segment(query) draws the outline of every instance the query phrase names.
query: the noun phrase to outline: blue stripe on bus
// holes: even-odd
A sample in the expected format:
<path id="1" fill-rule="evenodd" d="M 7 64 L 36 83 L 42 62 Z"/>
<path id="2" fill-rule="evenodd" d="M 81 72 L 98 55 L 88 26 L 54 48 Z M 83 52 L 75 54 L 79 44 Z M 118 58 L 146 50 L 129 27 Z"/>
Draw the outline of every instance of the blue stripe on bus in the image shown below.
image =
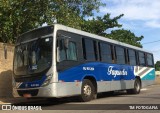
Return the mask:
<path id="1" fill-rule="evenodd" d="M 40 80 L 36 80 L 31 82 L 24 82 L 17 88 L 33 88 L 40 87 L 42 85 L 46 78 L 45 74 Z"/>
<path id="2" fill-rule="evenodd" d="M 125 65 L 109 64 L 97 62 L 92 63 L 88 63 L 73 67 L 64 71 L 58 73 L 58 80 L 61 80 L 67 82 L 74 82 L 76 80 L 82 81 L 85 76 L 93 76 L 96 80 L 97 81 L 102 81 L 123 80 L 128 80 L 135 79 L 134 70 L 134 66 Z"/>
<path id="3" fill-rule="evenodd" d="M 91 76 L 95 78 L 97 82 L 98 81 L 110 81 L 115 80 L 113 81 L 126 80 L 132 80 L 136 78 L 134 77 L 138 75 L 134 75 L 134 66 L 125 65 L 109 64 L 97 62 L 91 62 L 93 63 L 88 63 L 76 66 L 68 69 L 64 71 L 58 73 L 58 79 L 59 81 L 70 82 L 75 82 L 75 80 L 81 81 L 87 76 Z M 40 87 L 42 85 L 46 78 L 46 76 L 44 75 L 41 80 L 38 80 L 30 82 L 24 82 L 17 88 L 33 88 Z M 155 78 L 155 70 L 153 69 L 143 77 L 142 76 L 142 80 L 154 80 Z"/>

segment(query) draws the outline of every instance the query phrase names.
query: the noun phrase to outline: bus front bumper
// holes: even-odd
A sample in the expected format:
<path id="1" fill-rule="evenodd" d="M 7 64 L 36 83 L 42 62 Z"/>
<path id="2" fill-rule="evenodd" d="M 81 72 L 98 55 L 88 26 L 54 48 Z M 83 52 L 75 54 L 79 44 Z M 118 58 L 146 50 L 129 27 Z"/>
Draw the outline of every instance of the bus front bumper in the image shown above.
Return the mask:
<path id="1" fill-rule="evenodd" d="M 34 97 L 56 97 L 56 93 L 57 95 L 55 88 L 55 84 L 53 83 L 51 84 L 47 85 L 49 86 L 34 88 L 29 88 L 21 89 L 13 88 L 13 92 L 12 93 L 14 97 L 23 97 L 27 98 Z"/>
<path id="2" fill-rule="evenodd" d="M 16 97 L 27 97 L 25 98 L 34 97 L 63 97 L 77 95 L 81 94 L 81 84 L 83 83 L 79 82 L 58 82 L 56 83 L 52 83 L 47 86 L 43 87 L 33 88 L 29 88 L 21 89 L 13 88 L 13 96 Z"/>

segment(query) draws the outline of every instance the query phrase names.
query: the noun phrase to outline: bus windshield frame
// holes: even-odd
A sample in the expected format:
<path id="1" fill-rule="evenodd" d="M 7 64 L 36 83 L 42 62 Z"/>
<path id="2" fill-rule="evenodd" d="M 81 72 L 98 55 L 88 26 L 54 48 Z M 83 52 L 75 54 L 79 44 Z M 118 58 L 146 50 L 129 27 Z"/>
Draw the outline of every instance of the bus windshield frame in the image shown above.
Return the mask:
<path id="1" fill-rule="evenodd" d="M 43 27 L 26 33 L 21 35 L 17 40 L 17 42 L 15 48 L 14 58 L 13 67 L 13 73 L 15 77 L 19 77 L 36 75 L 43 72 L 47 70 L 51 67 L 52 63 L 53 49 L 53 26 L 46 26 L 48 27 Z"/>
<path id="2" fill-rule="evenodd" d="M 53 39 L 50 35 L 50 37 L 42 38 L 40 38 L 36 40 L 22 44 L 16 46 L 15 49 L 14 67 L 14 74 L 17 76 L 26 75 L 30 74 L 29 75 L 37 73 L 40 73 L 51 67 L 52 61 L 52 55 Z"/>

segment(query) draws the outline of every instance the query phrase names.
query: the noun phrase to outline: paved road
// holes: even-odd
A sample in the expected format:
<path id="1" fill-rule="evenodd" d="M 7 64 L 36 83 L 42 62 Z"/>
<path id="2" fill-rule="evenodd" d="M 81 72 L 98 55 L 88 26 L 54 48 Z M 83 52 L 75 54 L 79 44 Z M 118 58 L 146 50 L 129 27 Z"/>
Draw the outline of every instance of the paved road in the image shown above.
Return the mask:
<path id="1" fill-rule="evenodd" d="M 46 112 L 46 113 L 50 112 L 55 113 L 53 112 L 59 113 L 63 112 L 72 113 L 84 113 L 84 111 L 90 113 L 104 113 L 109 111 L 113 113 L 117 113 L 120 111 L 123 113 L 125 113 L 129 111 L 127 110 L 122 110 L 124 109 L 128 109 L 130 105 L 135 107 L 138 106 L 134 104 L 160 104 L 160 90 L 160 85 L 153 85 L 141 90 L 141 93 L 137 95 L 129 95 L 124 92 L 117 92 L 113 95 L 107 94 L 109 93 L 99 94 L 97 99 L 90 102 L 82 103 L 75 97 L 69 98 L 63 98 L 58 101 L 51 100 L 51 102 L 45 99 L 38 99 L 25 101 L 19 102 L 12 105 L 38 105 L 42 106 L 42 109 L 47 111 L 39 111 L 40 112 Z M 150 113 L 155 112 L 159 112 L 160 108 L 160 105 L 159 106 L 159 110 L 136 110 L 136 112 L 142 113 L 146 113 L 146 112 Z M 21 111 L 16 111 L 13 113 L 21 113 Z M 130 110 L 130 112 L 135 112 L 134 110 Z M 98 110 L 92 110 L 94 109 L 100 109 Z M 109 110 L 104 110 L 106 109 L 111 109 Z M 49 111 L 47 110 L 51 110 L 53 111 Z M 6 110 L 5 112 L 7 112 Z M 33 112 L 35 112 L 34 110 Z M 114 105 L 111 105 L 112 104 Z M 128 105 L 125 105 L 126 104 Z M 75 110 L 76 109 L 78 110 Z"/>

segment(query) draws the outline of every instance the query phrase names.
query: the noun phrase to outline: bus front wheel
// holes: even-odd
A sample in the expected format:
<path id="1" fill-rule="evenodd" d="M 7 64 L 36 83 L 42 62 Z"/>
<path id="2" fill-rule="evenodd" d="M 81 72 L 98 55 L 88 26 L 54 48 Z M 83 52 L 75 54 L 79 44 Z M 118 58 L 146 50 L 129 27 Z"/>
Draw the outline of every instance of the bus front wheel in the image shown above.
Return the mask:
<path id="1" fill-rule="evenodd" d="M 129 94 L 139 94 L 141 89 L 141 84 L 140 80 L 136 78 L 134 84 L 134 88 L 132 89 L 128 89 L 127 92 Z"/>
<path id="2" fill-rule="evenodd" d="M 81 96 L 80 97 L 81 101 L 86 102 L 91 100 L 94 99 L 95 89 L 95 88 L 92 82 L 88 79 L 84 79 L 82 83 L 81 92 Z"/>

